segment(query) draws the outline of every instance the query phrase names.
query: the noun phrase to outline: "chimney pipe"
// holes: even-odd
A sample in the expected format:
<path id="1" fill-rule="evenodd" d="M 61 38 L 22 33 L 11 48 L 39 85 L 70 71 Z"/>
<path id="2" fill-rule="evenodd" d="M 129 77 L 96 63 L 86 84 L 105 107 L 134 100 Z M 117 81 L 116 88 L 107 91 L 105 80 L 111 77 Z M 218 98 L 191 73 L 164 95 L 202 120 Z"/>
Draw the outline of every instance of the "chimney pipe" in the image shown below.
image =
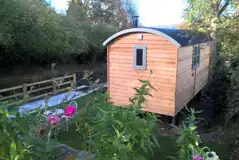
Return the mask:
<path id="1" fill-rule="evenodd" d="M 133 19 L 133 27 L 135 28 L 139 27 L 139 16 L 134 16 Z"/>

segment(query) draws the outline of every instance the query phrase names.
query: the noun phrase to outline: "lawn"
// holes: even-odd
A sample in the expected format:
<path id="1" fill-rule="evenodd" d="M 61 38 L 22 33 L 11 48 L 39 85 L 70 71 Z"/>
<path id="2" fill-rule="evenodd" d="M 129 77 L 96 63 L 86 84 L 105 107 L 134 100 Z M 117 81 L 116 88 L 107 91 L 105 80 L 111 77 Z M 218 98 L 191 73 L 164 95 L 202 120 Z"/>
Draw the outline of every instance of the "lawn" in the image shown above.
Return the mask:
<path id="1" fill-rule="evenodd" d="M 156 136 L 160 145 L 160 148 L 155 149 L 154 154 L 153 156 L 149 156 L 149 158 L 147 159 L 154 160 L 158 160 L 158 159 L 162 160 L 166 160 L 168 156 L 173 156 L 177 154 L 178 150 L 175 138 L 177 137 L 169 136 L 162 135 L 158 133 L 157 132 Z M 212 140 L 205 142 L 204 146 L 208 146 L 220 156 L 220 160 L 228 160 L 229 151 L 232 138 L 230 135 L 227 134 Z M 76 126 L 74 123 L 70 124 L 68 132 L 66 131 L 62 131 L 59 135 L 59 141 L 73 148 L 77 149 L 81 149 L 81 141 L 80 137 L 76 131 Z M 82 97 L 77 100 L 79 108 L 80 109 L 81 107 L 86 105 L 95 95 L 96 94 L 91 94 L 86 96 Z"/>
<path id="2" fill-rule="evenodd" d="M 176 155 L 178 151 L 176 142 L 175 137 L 161 135 L 159 133 L 157 136 L 158 141 L 160 145 L 160 148 L 155 149 L 154 154 L 155 155 L 149 156 L 149 160 L 160 160 L 166 160 L 168 156 L 172 156 Z M 204 144 L 204 145 L 209 147 L 213 149 L 220 157 L 220 160 L 228 160 L 228 158 L 230 147 L 230 142 L 231 138 L 225 136 L 223 140 L 225 142 L 220 142 L 216 140 L 213 140 Z M 78 137 L 76 131 L 75 133 L 76 128 L 74 124 L 73 123 L 70 127 L 68 132 L 66 131 L 61 132 L 59 136 L 59 140 L 63 143 L 66 144 L 71 147 L 77 149 L 81 149 L 81 143 L 80 145 L 81 140 L 79 135 Z"/>

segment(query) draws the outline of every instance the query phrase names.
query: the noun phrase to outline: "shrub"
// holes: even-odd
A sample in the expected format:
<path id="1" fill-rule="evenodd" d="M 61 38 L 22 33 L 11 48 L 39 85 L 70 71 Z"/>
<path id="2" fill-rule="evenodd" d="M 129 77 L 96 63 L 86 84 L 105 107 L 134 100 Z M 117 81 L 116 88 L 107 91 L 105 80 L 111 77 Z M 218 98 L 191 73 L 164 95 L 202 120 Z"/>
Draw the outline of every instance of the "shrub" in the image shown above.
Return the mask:
<path id="1" fill-rule="evenodd" d="M 105 39 L 116 30 L 116 28 L 105 24 L 93 25 L 88 22 L 72 20 L 70 17 L 62 14 L 58 14 L 54 9 L 42 2 L 42 0 L 27 0 L 23 1 L 15 0 L 0 0 L 0 12 L 1 16 L 0 33 L 0 49 L 1 53 L 0 55 L 1 65 L 4 66 L 11 64 L 25 63 L 32 64 L 40 64 L 45 65 L 54 62 L 69 62 L 72 58 L 79 57 L 90 57 L 94 55 L 99 55 L 103 57 L 103 50 L 102 41 Z"/>
<path id="2" fill-rule="evenodd" d="M 122 159 L 126 160 L 141 159 L 146 159 L 148 154 L 153 154 L 153 148 L 158 146 L 158 143 L 153 134 L 156 130 L 156 123 L 157 119 L 154 113 L 145 113 L 144 117 L 141 118 L 139 115 L 144 113 L 141 109 L 143 104 L 147 102 L 146 96 L 151 96 L 149 92 L 152 87 L 149 81 L 139 80 L 143 85 L 139 88 L 135 88 L 136 92 L 133 98 L 130 99 L 132 103 L 126 106 L 116 106 L 110 103 L 108 94 L 100 94 L 93 99 L 86 107 L 82 108 L 79 114 L 76 119 L 77 127 L 77 131 L 82 138 L 82 142 L 79 142 L 79 144 L 83 150 L 96 154 L 97 159 Z"/>
<path id="3" fill-rule="evenodd" d="M 27 114 L 22 116 L 18 113 L 14 116 L 9 114 L 9 113 L 2 109 L 0 109 L 0 151 L 1 149 L 0 155 L 0 159 L 19 160 L 28 158 L 33 159 L 39 158 L 44 159 L 49 159 L 56 154 L 54 154 L 56 145 L 56 141 L 52 139 L 48 140 L 48 137 L 44 137 L 40 136 L 40 125 L 43 124 L 42 112 L 37 112 L 33 114 Z"/>
<path id="4" fill-rule="evenodd" d="M 175 127 L 179 132 L 179 136 L 177 139 L 177 143 L 179 147 L 179 150 L 178 157 L 169 157 L 169 158 L 177 160 L 219 160 L 219 159 L 215 152 L 211 152 L 209 148 L 207 147 L 202 147 L 202 143 L 200 139 L 200 135 L 198 134 L 196 130 L 197 128 L 197 126 L 196 126 L 199 121 L 199 119 L 195 117 L 195 114 L 200 113 L 202 112 L 198 112 L 193 109 L 190 109 L 190 110 L 186 108 L 187 111 L 191 113 L 190 114 L 182 123 L 179 127 L 175 126 L 172 127 Z M 205 152 L 205 150 L 208 150 L 208 152 Z"/>

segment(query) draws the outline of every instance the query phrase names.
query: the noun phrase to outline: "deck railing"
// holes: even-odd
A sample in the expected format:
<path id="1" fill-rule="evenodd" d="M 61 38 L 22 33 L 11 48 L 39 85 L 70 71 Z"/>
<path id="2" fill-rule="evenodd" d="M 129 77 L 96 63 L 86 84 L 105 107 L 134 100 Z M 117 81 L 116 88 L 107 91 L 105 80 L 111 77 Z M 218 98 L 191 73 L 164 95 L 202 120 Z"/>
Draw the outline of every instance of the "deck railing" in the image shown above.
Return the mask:
<path id="1" fill-rule="evenodd" d="M 6 102 L 8 106 L 12 106 L 17 104 L 26 102 L 34 100 L 40 99 L 48 95 L 55 95 L 61 92 L 68 91 L 66 90 L 71 90 L 76 84 L 76 76 L 77 75 L 74 74 L 65 76 L 42 81 L 32 83 L 20 85 L 14 87 L 2 89 L 0 91 L 0 102 Z"/>

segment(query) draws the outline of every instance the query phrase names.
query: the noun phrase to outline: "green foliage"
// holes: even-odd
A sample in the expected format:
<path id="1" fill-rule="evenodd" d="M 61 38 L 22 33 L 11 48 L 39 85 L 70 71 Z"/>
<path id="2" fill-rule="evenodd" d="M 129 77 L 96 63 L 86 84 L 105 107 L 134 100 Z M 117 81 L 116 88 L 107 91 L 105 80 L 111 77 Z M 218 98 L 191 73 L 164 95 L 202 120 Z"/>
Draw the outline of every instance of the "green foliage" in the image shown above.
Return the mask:
<path id="1" fill-rule="evenodd" d="M 72 58 L 79 56 L 85 56 L 85 57 L 101 53 L 102 55 L 103 47 L 101 44 L 109 35 L 116 31 L 117 27 L 113 27 L 105 23 L 104 24 L 100 23 L 96 25 L 92 25 L 90 22 L 82 21 L 77 21 L 70 16 L 67 16 L 63 14 L 59 14 L 53 9 L 45 3 L 40 0 L 26 0 L 22 1 L 16 0 L 0 0 L 0 15 L 1 19 L 0 28 L 0 56 L 1 64 L 13 64 L 22 62 L 27 63 L 45 64 L 59 61 L 66 62 Z"/>
<path id="2" fill-rule="evenodd" d="M 26 114 L 22 116 L 17 112 L 15 116 L 13 115 L 10 116 L 9 113 L 2 109 L 0 109 L 0 159 L 19 160 L 28 158 L 33 159 L 40 158 L 46 160 L 50 159 L 50 157 L 54 156 L 54 152 L 56 145 L 56 141 L 52 139 L 48 140 L 48 138 L 40 135 L 41 126 L 47 123 L 45 117 L 44 119 L 40 111 L 33 114 Z M 49 127 L 44 129 L 48 132 L 49 128 Z"/>
<path id="3" fill-rule="evenodd" d="M 24 129 L 20 126 L 23 124 L 19 123 L 19 118 L 20 120 L 19 114 L 16 115 L 16 119 L 11 119 L 6 111 L 2 110 L 0 110 L 0 157 L 1 159 L 18 160 L 22 159 L 27 155 L 34 154 L 31 152 L 31 148 L 33 148 L 33 145 L 28 144 L 27 142 L 22 140 L 22 138 L 24 135 Z"/>
<path id="4" fill-rule="evenodd" d="M 97 159 L 122 159 L 126 160 L 137 159 L 145 159 L 146 155 L 153 154 L 153 148 L 158 146 L 158 143 L 156 139 L 153 134 L 156 130 L 156 123 L 157 117 L 152 113 L 146 113 L 142 119 L 139 115 L 145 113 L 140 110 L 142 108 L 142 104 L 146 101 L 145 96 L 149 95 L 148 88 L 152 88 L 150 82 L 141 80 L 142 86 L 139 88 L 135 88 L 136 92 L 135 96 L 131 99 L 133 103 L 128 106 L 115 106 L 109 102 L 108 94 L 101 94 L 97 96 L 93 99 L 91 103 L 81 109 L 79 114 L 76 118 L 77 127 L 77 131 L 82 138 L 81 148 L 87 151 L 95 154 Z"/>
<path id="5" fill-rule="evenodd" d="M 202 112 L 196 111 L 194 109 L 190 109 L 190 111 L 187 107 L 186 109 L 190 114 L 182 123 L 179 127 L 173 125 L 179 132 L 179 136 L 176 141 L 179 147 L 179 152 L 177 158 L 173 157 L 169 157 L 167 158 L 178 160 L 192 160 L 194 156 L 197 156 L 205 158 L 207 160 L 209 154 L 211 153 L 209 148 L 207 147 L 202 147 L 202 143 L 200 139 L 200 135 L 199 135 L 196 130 L 197 128 L 196 124 L 197 125 L 200 119 L 198 118 L 194 115 Z M 206 149 L 209 152 L 205 152 Z M 217 156 L 215 153 L 215 157 Z M 194 158 L 197 160 L 200 160 L 198 159 Z"/>
<path id="6" fill-rule="evenodd" d="M 188 4 L 187 8 L 185 11 L 185 16 L 188 27 L 202 31 L 207 33 L 211 35 L 217 43 L 217 61 L 209 90 L 209 94 L 214 103 L 217 108 L 216 111 L 224 111 L 226 116 L 225 119 L 225 124 L 231 123 L 232 118 L 238 116 L 238 101 L 237 103 L 238 90 L 237 88 L 239 75 L 238 68 L 239 38 L 238 36 L 239 32 L 239 25 L 238 10 L 239 5 L 238 1 L 234 0 L 227 0 L 223 1 L 219 0 L 212 0 L 208 1 L 204 0 L 187 0 Z M 232 64 L 229 68 L 224 65 L 226 61 Z"/>
<path id="7" fill-rule="evenodd" d="M 185 10 L 184 15 L 186 21 L 187 27 L 204 32 L 211 34 L 213 38 L 217 38 L 218 31 L 219 27 L 223 25 L 224 21 L 221 19 L 224 17 L 230 16 L 234 16 L 237 14 L 236 11 L 236 0 L 227 0 L 223 1 L 219 0 L 209 0 L 211 1 L 205 0 L 187 0 L 187 6 Z"/>
<path id="8" fill-rule="evenodd" d="M 230 83 L 229 77 L 228 74 L 228 68 L 225 66 L 223 61 L 221 60 L 220 59 L 217 63 L 212 76 L 208 87 L 206 88 L 205 93 L 211 98 L 212 102 L 213 105 L 217 107 L 215 107 L 215 112 L 218 114 L 223 114 L 225 107 L 226 109 L 227 101 L 227 94 Z"/>
<path id="9" fill-rule="evenodd" d="M 93 0 L 95 1 L 87 0 L 71 0 L 67 11 L 67 15 L 68 15 L 77 21 L 86 21 L 92 23 L 93 25 L 106 24 L 117 27 L 118 28 L 126 28 L 128 27 L 129 19 L 136 15 L 137 13 L 135 5 L 132 1 L 124 0 Z"/>
<path id="10" fill-rule="evenodd" d="M 238 64 L 236 67 L 231 69 L 230 72 L 230 85 L 229 87 L 227 96 L 228 104 L 226 108 L 225 125 L 228 126 L 230 122 L 235 121 L 238 119 L 239 115 L 239 103 L 238 98 L 239 90 L 238 92 L 239 72 L 238 70 L 239 68 Z"/>
<path id="11" fill-rule="evenodd" d="M 178 156 L 179 160 L 190 160 L 192 159 L 192 155 L 194 155 L 200 152 L 201 150 L 201 148 L 199 146 L 200 141 L 200 137 L 196 131 L 197 127 L 196 125 L 198 122 L 197 123 L 197 118 L 195 117 L 195 113 L 199 113 L 192 109 L 188 110 L 187 108 L 187 110 L 190 114 L 182 123 L 179 127 L 175 126 L 172 127 L 174 127 L 179 131 L 179 135 L 180 135 L 177 140 L 177 143 L 180 149 L 179 152 Z"/>

